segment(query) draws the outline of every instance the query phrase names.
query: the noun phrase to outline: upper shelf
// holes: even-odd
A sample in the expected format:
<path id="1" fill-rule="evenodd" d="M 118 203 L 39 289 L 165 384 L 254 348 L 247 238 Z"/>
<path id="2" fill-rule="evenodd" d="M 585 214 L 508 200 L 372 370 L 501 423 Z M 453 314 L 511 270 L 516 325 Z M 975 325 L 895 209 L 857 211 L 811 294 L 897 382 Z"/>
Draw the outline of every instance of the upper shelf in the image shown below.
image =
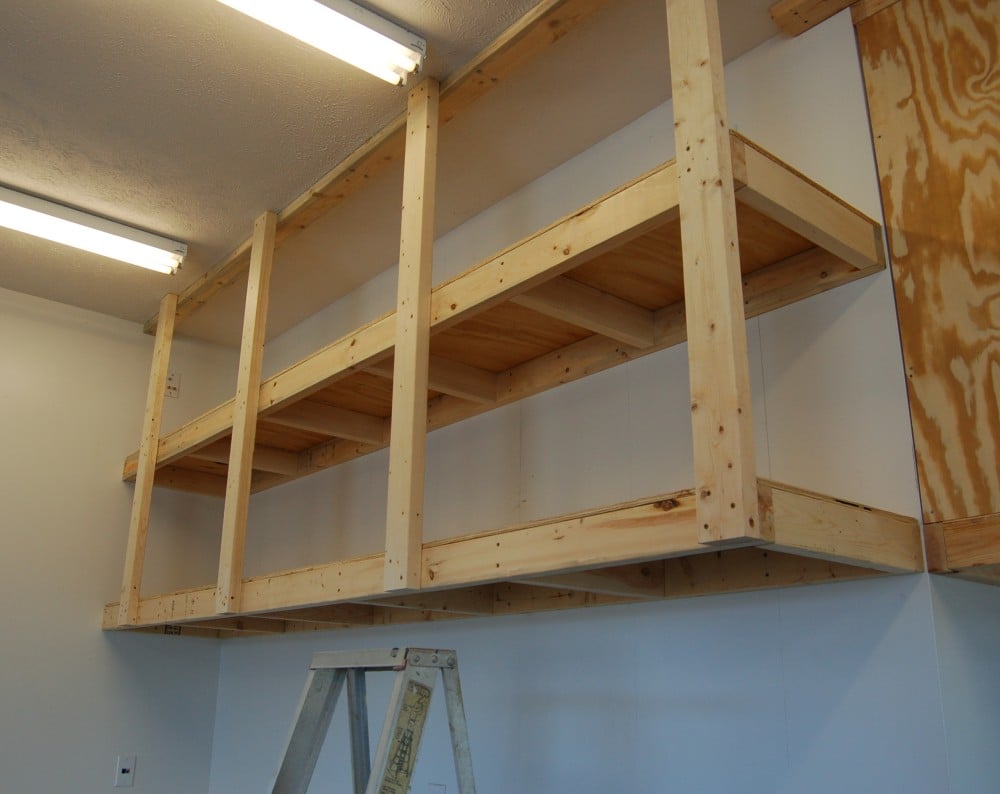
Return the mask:
<path id="1" fill-rule="evenodd" d="M 433 289 L 428 427 L 435 429 L 679 343 L 685 339 L 677 164 L 672 160 Z M 731 135 L 746 316 L 752 317 L 885 268 L 879 225 L 735 132 Z M 364 455 L 388 445 L 395 316 L 392 312 L 317 351 L 261 383 L 252 490 L 259 491 Z M 232 399 L 159 439 L 156 485 L 218 496 L 224 496 L 233 408 Z M 125 460 L 124 479 L 135 479 L 137 453 Z"/>

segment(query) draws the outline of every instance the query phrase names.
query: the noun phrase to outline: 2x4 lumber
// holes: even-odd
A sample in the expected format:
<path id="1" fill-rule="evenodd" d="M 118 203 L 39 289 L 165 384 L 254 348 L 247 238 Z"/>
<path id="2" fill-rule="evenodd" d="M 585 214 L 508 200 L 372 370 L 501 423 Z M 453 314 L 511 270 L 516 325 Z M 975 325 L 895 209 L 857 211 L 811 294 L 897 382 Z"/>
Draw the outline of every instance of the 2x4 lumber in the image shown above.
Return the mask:
<path id="1" fill-rule="evenodd" d="M 877 223 L 837 198 L 826 190 L 743 137 L 733 134 L 732 139 L 732 159 L 737 185 L 736 200 L 755 209 L 842 259 L 862 269 L 884 263 L 881 229 Z"/>
<path id="2" fill-rule="evenodd" d="M 138 607 L 145 553 L 153 486 L 156 473 L 156 456 L 159 443 L 163 402 L 168 373 L 177 298 L 175 294 L 169 293 L 161 300 L 144 413 L 142 433 L 138 452 L 136 482 L 133 496 L 118 617 L 119 625 L 135 624 L 138 618 Z"/>
<path id="3" fill-rule="evenodd" d="M 866 19 L 878 13 L 900 1 L 901 0 L 856 0 L 851 7 L 852 19 L 853 24 L 857 26 Z"/>
<path id="4" fill-rule="evenodd" d="M 820 559 L 779 552 L 768 546 L 722 550 L 714 553 L 675 558 L 665 561 L 665 594 L 667 598 L 682 598 L 829 582 L 850 580 L 881 575 L 877 570 Z"/>
<path id="5" fill-rule="evenodd" d="M 587 207 L 484 262 L 472 270 L 434 289 L 431 298 L 432 328 L 440 331 L 468 316 L 488 308 L 575 265 L 674 218 L 677 211 L 677 164 L 668 162 Z M 259 402 L 262 417 L 271 415 L 358 370 L 369 369 L 392 355 L 396 332 L 396 313 L 389 314 L 331 343 L 261 383 Z M 160 467 L 228 434 L 233 422 L 234 401 L 230 399 L 160 440 L 157 462 Z M 134 478 L 136 455 L 126 458 L 122 479 Z"/>
<path id="6" fill-rule="evenodd" d="M 871 568 L 892 573 L 924 571 L 924 555 L 919 522 L 913 518 L 852 503 L 804 490 L 762 481 L 762 486 L 770 489 L 775 550 Z"/>
<path id="7" fill-rule="evenodd" d="M 252 460 L 253 468 L 260 471 L 293 476 L 302 475 L 304 466 L 299 454 L 269 447 L 258 445 L 253 449 Z M 228 463 L 231 455 L 231 443 L 227 440 L 223 440 L 202 448 L 192 453 L 191 457 L 198 459 L 221 463 Z"/>
<path id="8" fill-rule="evenodd" d="M 218 574 L 218 589 L 215 610 L 222 615 L 240 611 L 240 593 L 256 428 L 271 268 L 273 259 L 276 216 L 274 212 L 264 212 L 255 222 L 235 398 L 233 412 L 233 430 L 228 470 Z"/>
<path id="9" fill-rule="evenodd" d="M 786 34 L 792 36 L 797 36 L 853 4 L 856 0 L 780 0 L 771 6 L 770 15 L 775 24 Z"/>
<path id="10" fill-rule="evenodd" d="M 445 80 L 441 89 L 441 123 L 445 125 L 478 99 L 503 82 L 607 3 L 609 0 L 544 0 L 500 35 L 493 43 Z M 280 245 L 303 230 L 383 172 L 397 164 L 404 153 L 405 114 L 401 114 L 292 202 L 277 216 L 276 245 Z M 213 295 L 237 281 L 249 266 L 251 239 L 236 248 L 225 260 L 200 277 L 181 293 L 177 311 L 178 320 L 183 320 L 208 302 Z M 153 333 L 158 321 L 154 315 L 144 326 L 145 333 Z"/>
<path id="11" fill-rule="evenodd" d="M 493 614 L 494 589 L 491 584 L 476 587 L 402 595 L 386 598 L 377 598 L 366 602 L 375 606 L 397 609 L 449 613 L 460 615 L 473 615 L 480 616 Z"/>
<path id="12" fill-rule="evenodd" d="M 535 311 L 636 347 L 648 347 L 654 343 L 654 316 L 653 312 L 569 278 L 559 277 L 515 297 L 512 302 Z"/>
<path id="13" fill-rule="evenodd" d="M 267 414 L 267 421 L 288 427 L 313 432 L 332 437 L 365 443 L 379 444 L 388 442 L 389 430 L 387 419 L 339 407 L 306 400 L 302 400 L 274 413 Z"/>
<path id="14" fill-rule="evenodd" d="M 929 569 L 936 572 L 965 571 L 976 568 L 1000 565 L 1000 513 L 925 524 L 925 539 Z"/>
<path id="15" fill-rule="evenodd" d="M 436 356 L 429 357 L 428 385 L 429 389 L 481 404 L 490 404 L 495 402 L 497 394 L 497 374 L 470 365 Z M 394 359 L 388 358 L 368 368 L 367 372 L 392 380 L 394 373 Z"/>
<path id="16" fill-rule="evenodd" d="M 224 498 L 226 486 L 226 478 L 217 474 L 193 470 L 172 465 L 168 465 L 156 470 L 155 486 L 183 492 L 215 497 Z"/>
<path id="17" fill-rule="evenodd" d="M 638 237 L 676 217 L 678 204 L 677 164 L 669 162 L 497 254 L 475 267 L 435 288 L 432 297 L 432 325 L 435 331 L 442 331 L 468 317 L 493 307 L 562 274 L 585 261 Z"/>
<path id="18" fill-rule="evenodd" d="M 730 137 L 728 128 L 717 0 L 666 0 L 673 96 L 675 135 L 680 188 L 680 217 L 688 343 L 695 478 L 698 501 L 699 538 L 704 542 L 729 544 L 760 538 L 748 362 Z"/>
<path id="19" fill-rule="evenodd" d="M 665 591 L 664 564 L 661 560 L 645 563 L 611 567 L 573 573 L 535 577 L 516 581 L 523 584 L 563 590 L 587 592 L 633 599 L 650 599 L 663 598 Z"/>
<path id="20" fill-rule="evenodd" d="M 424 545 L 423 555 L 424 587 L 447 587 L 572 572 L 609 565 L 648 561 L 702 550 L 695 523 L 695 500 L 693 492 L 687 491 L 658 498 L 543 521 L 509 529 Z"/>
<path id="21" fill-rule="evenodd" d="M 633 602 L 637 600 L 629 597 L 568 589 L 562 590 L 516 582 L 497 584 L 494 615 L 519 614 L 597 606 L 605 606 Z"/>
<path id="22" fill-rule="evenodd" d="M 395 344 L 386 518 L 385 589 L 391 591 L 417 589 L 420 581 L 420 551 L 422 542 L 427 420 L 427 404 L 430 328 L 430 300 L 433 263 L 434 213 L 435 208 L 439 86 L 435 80 L 426 79 L 410 91 L 408 100 L 407 141 L 404 165 Z"/>

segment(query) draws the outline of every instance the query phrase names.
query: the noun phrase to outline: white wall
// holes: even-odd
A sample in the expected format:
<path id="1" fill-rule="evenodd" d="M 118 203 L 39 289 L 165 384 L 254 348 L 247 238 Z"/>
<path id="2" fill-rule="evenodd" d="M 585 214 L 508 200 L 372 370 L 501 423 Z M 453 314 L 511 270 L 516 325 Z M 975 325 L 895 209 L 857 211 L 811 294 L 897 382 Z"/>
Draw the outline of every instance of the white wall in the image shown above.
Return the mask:
<path id="1" fill-rule="evenodd" d="M 163 793 L 207 791 L 219 656 L 216 642 L 177 642 L 176 638 L 102 633 L 100 626 L 103 604 L 118 599 L 132 489 L 120 481 L 121 461 L 137 444 L 153 340 L 136 325 L 0 289 L 0 629 L 3 633 L 0 677 L 0 790 L 12 794 L 92 793 L 110 791 L 117 753 L 138 753 L 136 790 Z M 213 502 L 158 493 L 151 545 L 173 538 L 174 549 L 149 567 L 150 586 L 163 589 L 205 580 L 202 560 L 212 561 L 205 544 L 205 516 L 217 511 Z M 181 357 L 209 365 L 217 357 L 211 349 L 181 344 Z"/>
<path id="2" fill-rule="evenodd" d="M 480 792 L 729 791 L 946 791 L 948 782 L 929 583 L 924 576 L 861 583 L 573 613 L 228 642 L 223 646 L 211 790 L 220 793 L 262 786 L 277 765 L 312 650 L 405 644 L 455 647 L 462 660 Z M 432 434 L 429 442 L 426 533 L 428 539 L 481 530 L 594 505 L 691 486 L 686 351 L 681 346 Z M 904 385 L 889 276 L 882 274 L 748 322 L 758 461 L 762 475 L 911 515 L 919 514 Z M 879 213 L 877 182 L 850 19 L 842 15 L 796 40 L 774 39 L 730 66 L 728 72 L 733 126 L 876 217 Z M 381 549 L 387 457 L 383 452 L 253 499 L 247 570 L 249 574 Z M 670 104 L 651 113 L 436 242 L 436 282 L 673 155 Z M 392 271 L 269 345 L 272 369 L 347 330 L 347 320 L 369 319 L 393 306 Z M 430 782 L 454 785 L 440 712 L 413 791 L 423 794 Z M 346 781 L 346 744 L 341 723 L 317 772 L 317 788 Z"/>

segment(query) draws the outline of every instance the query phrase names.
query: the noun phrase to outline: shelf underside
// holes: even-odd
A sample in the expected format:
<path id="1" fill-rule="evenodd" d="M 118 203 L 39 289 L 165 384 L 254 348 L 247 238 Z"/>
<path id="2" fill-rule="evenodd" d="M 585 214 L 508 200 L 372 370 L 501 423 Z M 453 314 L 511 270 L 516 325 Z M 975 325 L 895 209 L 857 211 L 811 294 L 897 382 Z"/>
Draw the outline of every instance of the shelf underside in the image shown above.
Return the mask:
<path id="1" fill-rule="evenodd" d="M 670 162 L 433 289 L 428 428 L 435 429 L 685 341 L 684 304 L 676 163 Z M 388 446 L 389 436 L 395 319 L 392 313 L 332 343 L 261 384 L 259 416 L 253 462 L 253 491 L 261 491 Z M 751 317 L 867 275 L 884 267 L 879 226 L 735 133 L 732 141 L 746 315 Z M 225 492 L 232 421 L 231 400 L 160 439 L 155 485 L 222 497 Z M 125 460 L 124 480 L 135 478 L 137 453 Z"/>
<path id="2" fill-rule="evenodd" d="M 694 492 L 688 490 L 524 525 L 423 544 L 420 591 L 407 595 L 384 593 L 382 553 L 243 579 L 241 614 L 216 615 L 214 585 L 140 599 L 138 624 L 130 629 L 163 633 L 220 636 L 308 631 L 639 602 L 852 579 L 924 569 L 920 529 L 916 520 L 760 479 L 761 512 L 771 539 L 756 546 L 722 548 L 698 544 Z M 118 604 L 110 604 L 104 609 L 104 629 L 117 629 Z"/>

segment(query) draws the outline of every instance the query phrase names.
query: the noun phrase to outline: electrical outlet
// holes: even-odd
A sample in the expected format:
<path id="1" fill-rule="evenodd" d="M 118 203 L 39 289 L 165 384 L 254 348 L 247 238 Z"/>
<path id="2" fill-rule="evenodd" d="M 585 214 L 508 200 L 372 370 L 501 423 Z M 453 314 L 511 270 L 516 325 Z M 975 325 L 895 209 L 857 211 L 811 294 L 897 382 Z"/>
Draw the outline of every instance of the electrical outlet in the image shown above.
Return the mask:
<path id="1" fill-rule="evenodd" d="M 115 788 L 133 787 L 134 783 L 136 760 L 136 755 L 119 755 L 117 759 L 114 783 Z"/>
<path id="2" fill-rule="evenodd" d="M 165 395 L 172 398 L 178 398 L 181 378 L 180 373 L 172 371 L 168 373 L 166 382 Z"/>

